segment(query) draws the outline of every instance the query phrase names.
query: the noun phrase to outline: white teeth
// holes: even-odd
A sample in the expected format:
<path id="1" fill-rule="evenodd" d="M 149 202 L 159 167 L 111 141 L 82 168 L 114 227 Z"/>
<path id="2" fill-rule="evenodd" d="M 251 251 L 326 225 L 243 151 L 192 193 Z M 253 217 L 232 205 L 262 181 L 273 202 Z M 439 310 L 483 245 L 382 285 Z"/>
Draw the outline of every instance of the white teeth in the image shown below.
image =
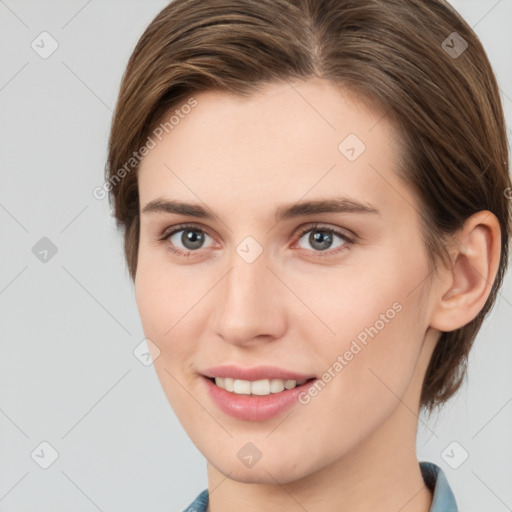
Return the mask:
<path id="1" fill-rule="evenodd" d="M 255 395 L 265 396 L 271 393 L 271 388 L 270 383 L 268 379 L 263 379 L 265 380 L 260 380 L 250 383 L 251 393 Z M 247 382 L 249 381 L 244 381 Z"/>
<path id="2" fill-rule="evenodd" d="M 251 394 L 251 382 L 238 379 L 236 379 L 235 378 L 233 388 L 234 386 L 233 392 L 237 394 Z"/>
<path id="3" fill-rule="evenodd" d="M 305 383 L 308 379 L 305 379 L 298 381 L 290 379 L 291 380 L 273 379 L 264 379 L 255 381 L 251 381 L 229 378 L 216 377 L 215 380 L 216 385 L 221 388 L 236 394 L 240 394 L 265 396 L 274 393 L 278 393 L 283 391 L 286 389 L 292 389 Z"/>
<path id="4" fill-rule="evenodd" d="M 228 391 L 233 392 L 234 390 L 234 379 L 230 378 L 224 378 L 224 389 L 226 389 Z"/>
<path id="5" fill-rule="evenodd" d="M 296 387 L 297 382 L 294 380 L 286 380 L 284 383 L 285 388 L 288 389 L 292 389 L 295 387 Z"/>
<path id="6" fill-rule="evenodd" d="M 270 382 L 270 391 L 273 393 L 277 393 L 283 391 L 284 391 L 285 387 L 284 385 L 284 381 L 279 379 L 272 379 Z"/>

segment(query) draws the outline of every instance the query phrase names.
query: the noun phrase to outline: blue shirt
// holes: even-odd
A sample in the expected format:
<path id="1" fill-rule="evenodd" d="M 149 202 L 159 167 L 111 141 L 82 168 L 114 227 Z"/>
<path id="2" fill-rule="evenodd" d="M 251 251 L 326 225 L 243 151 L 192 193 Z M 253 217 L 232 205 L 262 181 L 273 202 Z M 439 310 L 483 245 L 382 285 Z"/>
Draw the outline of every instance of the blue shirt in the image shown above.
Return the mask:
<path id="1" fill-rule="evenodd" d="M 420 462 L 420 468 L 425 484 L 433 492 L 433 500 L 430 512 L 457 512 L 458 510 L 454 496 L 444 473 L 440 467 L 433 463 L 429 462 Z M 183 512 L 206 512 L 209 497 L 208 493 L 208 489 L 204 489 L 195 499 Z"/>

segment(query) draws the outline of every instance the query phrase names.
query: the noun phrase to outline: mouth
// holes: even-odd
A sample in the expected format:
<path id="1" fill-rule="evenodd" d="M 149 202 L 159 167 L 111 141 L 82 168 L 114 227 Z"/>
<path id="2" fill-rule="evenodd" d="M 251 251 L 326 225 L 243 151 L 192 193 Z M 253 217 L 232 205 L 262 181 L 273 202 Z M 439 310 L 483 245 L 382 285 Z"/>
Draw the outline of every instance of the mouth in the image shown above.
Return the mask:
<path id="1" fill-rule="evenodd" d="M 297 380 L 291 379 L 263 379 L 251 381 L 227 377 L 212 377 L 202 376 L 218 387 L 234 395 L 267 396 L 273 394 L 277 394 L 307 385 L 311 382 L 316 380 L 316 376 L 306 379 Z"/>
<path id="2" fill-rule="evenodd" d="M 226 377 L 214 377 L 203 375 L 201 380 L 207 385 L 205 390 L 212 401 L 221 411 L 239 420 L 254 422 L 265 421 L 283 413 L 290 408 L 300 403 L 300 398 L 317 379 L 316 377 L 306 378 L 302 375 L 288 373 L 281 376 L 286 377 L 294 376 L 301 379 L 297 380 L 291 378 L 283 379 L 272 378 L 268 379 L 248 380 Z M 224 375 L 230 374 L 224 371 Z"/>
<path id="3" fill-rule="evenodd" d="M 294 369 L 268 365 L 251 366 L 242 366 L 235 364 L 225 364 L 204 369 L 199 373 L 205 385 L 205 390 L 212 401 L 221 411 L 239 420 L 252 421 L 264 421 L 284 413 L 288 409 L 303 403 L 300 398 L 318 378 L 311 373 L 299 372 Z M 300 367 L 290 363 L 290 367 Z"/>

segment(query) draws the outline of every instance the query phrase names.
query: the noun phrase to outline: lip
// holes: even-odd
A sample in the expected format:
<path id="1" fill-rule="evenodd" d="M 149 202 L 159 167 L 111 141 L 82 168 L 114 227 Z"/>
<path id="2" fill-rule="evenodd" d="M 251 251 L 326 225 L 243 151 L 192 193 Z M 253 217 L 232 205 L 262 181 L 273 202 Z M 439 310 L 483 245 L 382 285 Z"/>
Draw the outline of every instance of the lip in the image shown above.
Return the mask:
<path id="1" fill-rule="evenodd" d="M 243 380 L 253 381 L 265 379 L 270 379 L 293 380 L 300 381 L 317 377 L 314 375 L 303 374 L 277 367 L 271 366 L 261 366 L 250 368 L 245 368 L 233 365 L 222 365 L 209 368 L 203 371 L 202 375 L 210 378 L 221 377 L 225 377 Z"/>
<path id="2" fill-rule="evenodd" d="M 294 405 L 299 404 L 299 395 L 304 392 L 315 383 L 317 379 L 309 381 L 293 389 L 285 390 L 279 393 L 271 393 L 265 396 L 251 395 L 240 395 L 225 390 L 219 387 L 206 376 L 202 376 L 201 380 L 205 382 L 209 396 L 218 407 L 225 413 L 237 419 L 255 422 L 259 422 L 267 420 L 287 410 Z"/>

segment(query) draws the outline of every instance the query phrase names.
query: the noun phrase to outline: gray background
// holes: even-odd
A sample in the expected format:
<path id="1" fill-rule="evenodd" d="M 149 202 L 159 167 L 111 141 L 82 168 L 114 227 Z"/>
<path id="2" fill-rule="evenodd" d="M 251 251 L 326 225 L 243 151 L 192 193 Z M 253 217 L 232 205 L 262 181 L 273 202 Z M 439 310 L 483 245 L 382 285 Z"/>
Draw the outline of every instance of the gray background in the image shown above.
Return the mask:
<path id="1" fill-rule="evenodd" d="M 207 485 L 205 461 L 184 432 L 168 404 L 152 367 L 143 365 L 132 353 L 144 338 L 135 303 L 133 289 L 123 260 L 121 240 L 110 217 L 108 201 L 94 199 L 92 189 L 102 184 L 109 126 L 124 65 L 145 27 L 167 2 L 163 0 L 22 1 L 0 2 L 0 104 L 1 110 L 0 265 L 0 511 L 180 511 Z M 440 414 L 430 419 L 420 418 L 418 452 L 420 460 L 434 461 L 446 472 L 463 512 L 504 512 L 512 509 L 512 383 L 511 360 L 512 279 L 509 274 L 497 304 L 485 323 L 472 352 L 468 383 Z M 481 37 L 498 76 L 509 128 L 512 124 L 512 0 L 458 0 L 453 3 Z M 45 60 L 30 45 L 45 30 L 60 46 Z M 51 462 L 51 451 L 39 444 L 46 440 L 60 455 L 47 470 L 39 465 Z M 46 236 L 58 251 L 53 257 L 48 241 L 38 242 Z M 52 48 L 48 37 L 40 51 Z"/>

